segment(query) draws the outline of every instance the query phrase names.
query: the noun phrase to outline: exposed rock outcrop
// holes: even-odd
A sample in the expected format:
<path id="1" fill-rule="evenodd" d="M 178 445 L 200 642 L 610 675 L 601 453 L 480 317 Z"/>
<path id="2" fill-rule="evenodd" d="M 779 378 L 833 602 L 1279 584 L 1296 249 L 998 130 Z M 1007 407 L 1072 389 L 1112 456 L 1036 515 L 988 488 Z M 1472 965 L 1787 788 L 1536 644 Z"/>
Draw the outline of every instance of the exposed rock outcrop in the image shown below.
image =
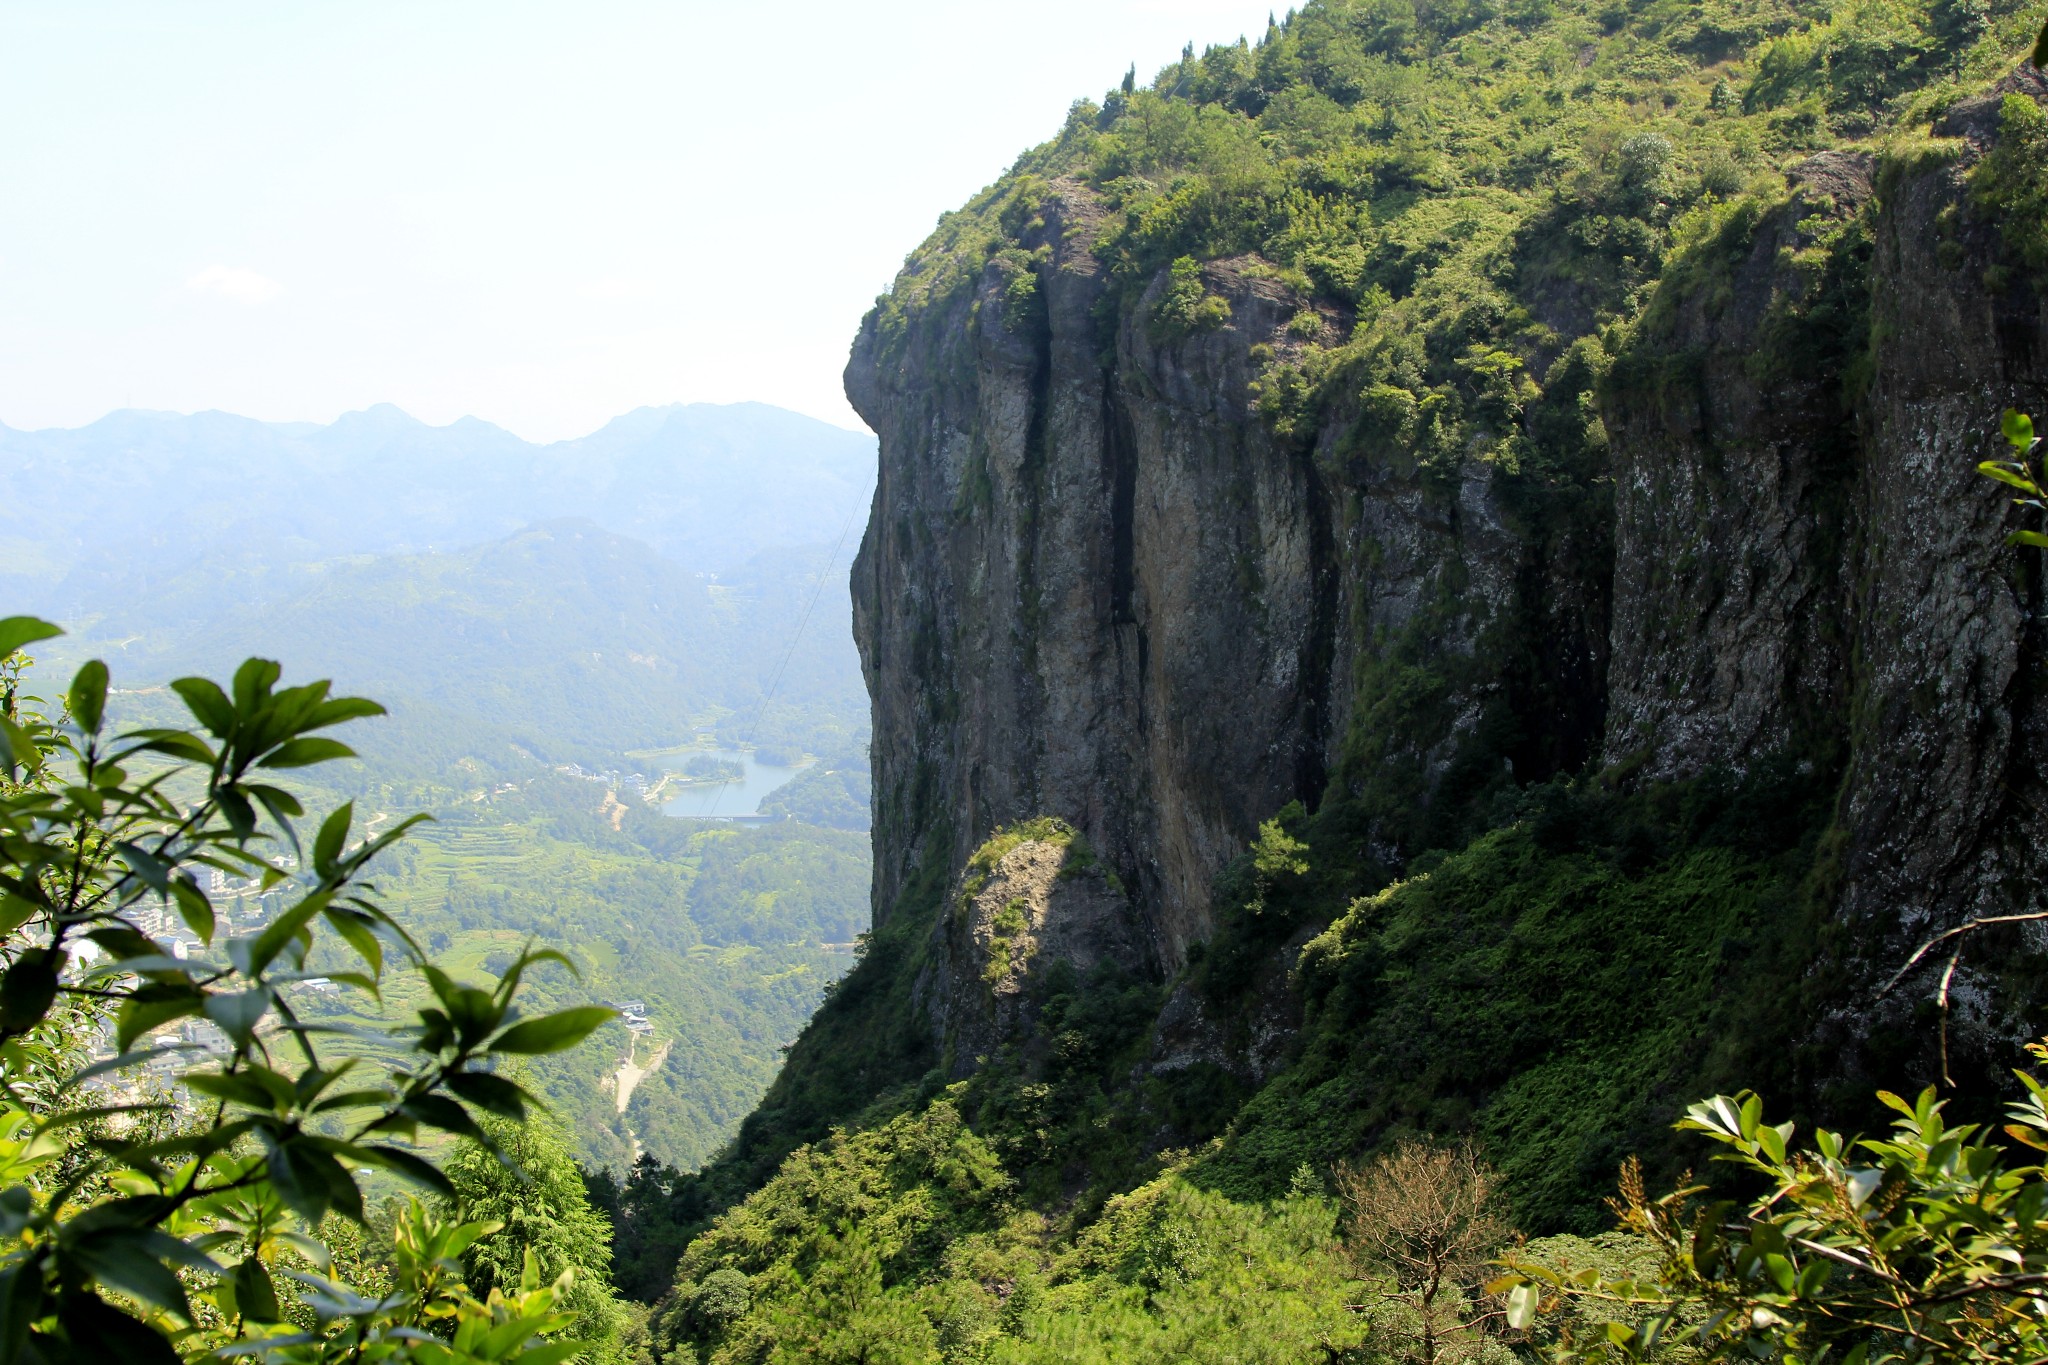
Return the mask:
<path id="1" fill-rule="evenodd" d="M 1131 901 L 1110 873 L 1066 839 L 1027 838 L 1000 855 L 986 871 L 962 885 L 933 931 L 935 951 L 916 986 L 917 1002 L 931 1022 L 934 1044 L 949 1075 L 965 1077 L 1005 1042 L 1032 1038 L 1037 1011 L 1034 990 L 1062 965 L 1078 980 L 1107 963 L 1135 977 L 1154 968 Z"/>

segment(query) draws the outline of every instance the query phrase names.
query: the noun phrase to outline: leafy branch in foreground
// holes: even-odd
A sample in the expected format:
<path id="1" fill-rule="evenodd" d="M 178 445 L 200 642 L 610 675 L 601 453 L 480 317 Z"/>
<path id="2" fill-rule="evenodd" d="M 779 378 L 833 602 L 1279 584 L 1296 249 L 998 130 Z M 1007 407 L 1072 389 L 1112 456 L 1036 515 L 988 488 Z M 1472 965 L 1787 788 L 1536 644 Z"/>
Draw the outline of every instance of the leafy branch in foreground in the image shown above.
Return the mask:
<path id="1" fill-rule="evenodd" d="M 1679 1346 L 1711 1355 L 1868 1365 L 1889 1361 L 2036 1362 L 2048 1354 L 2048 1174 L 2040 1164 L 2009 1165 L 2010 1150 L 1982 1140 L 1978 1125 L 1948 1126 L 1932 1087 L 1911 1103 L 1886 1091 L 1879 1097 L 1899 1115 L 1889 1139 L 1850 1139 L 1819 1129 L 1809 1147 L 1795 1149 L 1793 1124 L 1766 1125 L 1756 1095 L 1722 1096 L 1693 1105 L 1679 1127 L 1703 1133 L 1726 1149 L 1718 1157 L 1764 1182 L 1765 1193 L 1745 1206 L 1726 1200 L 1699 1201 L 1706 1189 L 1695 1185 L 1652 1200 L 1632 1162 L 1625 1170 L 1618 1207 L 1624 1227 L 1656 1248 L 1663 1268 L 1655 1279 L 1568 1272 L 1510 1257 L 1508 1274 L 1493 1287 L 1509 1292 L 1511 1322 L 1524 1327 L 1568 1301 L 1634 1320 L 1609 1322 L 1589 1339 L 1564 1338 L 1560 1359 L 1631 1362 Z M 2011 1108 L 2007 1132 L 2029 1147 L 2048 1151 L 2048 1086 L 2022 1072 L 2029 1097 Z M 2048 1044 L 2029 1049 L 2048 1062 Z"/>
<path id="2" fill-rule="evenodd" d="M 418 1204 L 399 1218 L 391 1292 L 367 1296 L 322 1275 L 290 1271 L 297 1298 L 279 1294 L 280 1262 L 331 1265 L 317 1230 L 330 1214 L 363 1223 L 362 1175 L 379 1168 L 445 1196 L 453 1186 L 413 1145 L 424 1129 L 491 1145 L 474 1112 L 523 1119 L 531 1096 L 492 1068 L 498 1058 L 571 1048 L 613 1013 L 595 1006 L 524 1018 L 516 1003 L 523 974 L 560 953 L 529 949 L 488 989 L 453 980 L 377 903 L 368 868 L 424 816 L 354 841 L 352 807 L 336 808 L 302 841 L 303 806 L 273 775 L 353 754 L 321 730 L 383 710 L 368 699 L 330 696 L 327 682 L 280 688 L 278 664 L 251 658 L 225 689 L 201 677 L 171 683 L 198 725 L 105 732 L 108 668 L 96 659 L 79 668 L 56 715 L 25 692 L 23 648 L 61 632 L 31 617 L 0 618 L 0 1125 L 0 1365 L 115 1350 L 136 1362 L 236 1353 L 293 1359 L 517 1359 L 548 1365 L 579 1350 L 575 1342 L 534 1343 L 568 1322 L 555 1306 L 569 1279 L 476 1300 L 460 1285 L 458 1259 L 492 1224 L 447 1227 Z M 380 1003 L 395 974 L 415 978 L 421 1003 L 405 1022 L 386 1027 L 302 1021 L 292 1002 L 318 948 L 322 975 Z M 203 1104 L 200 1123 L 177 1125 L 167 1104 L 122 1080 L 165 1052 L 154 1033 L 182 1021 L 206 1021 L 225 1041 L 212 1051 L 190 1042 L 176 1082 Z M 206 886 L 214 873 L 245 878 L 287 900 L 269 924 L 230 934 Z M 112 1055 L 87 1063 L 80 1035 L 106 1031 Z"/>

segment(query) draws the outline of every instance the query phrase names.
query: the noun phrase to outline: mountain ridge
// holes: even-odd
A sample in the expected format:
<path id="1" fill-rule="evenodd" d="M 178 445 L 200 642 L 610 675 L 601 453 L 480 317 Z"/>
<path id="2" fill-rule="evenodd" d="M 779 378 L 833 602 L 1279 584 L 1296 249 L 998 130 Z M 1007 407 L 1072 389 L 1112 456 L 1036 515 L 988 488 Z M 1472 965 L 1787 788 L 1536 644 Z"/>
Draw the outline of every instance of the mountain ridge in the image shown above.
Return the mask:
<path id="1" fill-rule="evenodd" d="M 536 445 L 474 418 L 434 428 L 387 404 L 310 428 L 216 413 L 158 416 L 120 411 L 84 428 L 0 432 L 0 497 L 24 514 L 0 545 L 0 588 L 26 606 L 68 616 L 74 601 L 109 595 L 104 580 L 174 569 L 225 545 L 261 546 L 280 562 L 480 543 L 544 517 L 576 513 L 647 542 L 695 570 L 721 571 L 778 544 L 832 542 L 867 503 L 872 484 L 872 438 L 758 403 L 644 408 L 573 440 Z M 67 589 L 66 575 L 76 570 L 93 578 Z"/>

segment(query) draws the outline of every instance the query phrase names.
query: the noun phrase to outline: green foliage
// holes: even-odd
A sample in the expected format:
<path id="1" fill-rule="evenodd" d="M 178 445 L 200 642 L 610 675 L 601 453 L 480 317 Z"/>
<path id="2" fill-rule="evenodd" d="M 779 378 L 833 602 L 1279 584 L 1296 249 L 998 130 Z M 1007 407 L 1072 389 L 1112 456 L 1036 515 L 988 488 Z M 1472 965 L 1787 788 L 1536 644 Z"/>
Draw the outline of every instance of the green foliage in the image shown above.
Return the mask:
<path id="1" fill-rule="evenodd" d="M 866 833 L 871 827 L 871 792 L 869 763 L 864 753 L 824 759 L 804 770 L 760 806 L 760 814 L 794 819 L 813 826 Z"/>
<path id="2" fill-rule="evenodd" d="M 1116 1199 L 1077 1238 L 1048 1246 L 1044 1220 L 1017 1207 L 1014 1185 L 947 1098 L 873 1129 L 837 1135 L 794 1154 L 772 1180 L 691 1245 L 658 1326 L 667 1346 L 709 1361 L 1292 1361 L 1328 1346 L 1347 1351 L 1359 1342 L 1359 1323 L 1344 1309 L 1346 1270 L 1333 1233 L 1334 1206 L 1318 1197 L 1297 1197 L 1267 1208 L 1241 1206 L 1167 1176 Z"/>
<path id="3" fill-rule="evenodd" d="M 1761 1099 L 1748 1091 L 1691 1105 L 1679 1128 L 1703 1134 L 1725 1149 L 1715 1158 L 1745 1172 L 1760 1192 L 1753 1200 L 1697 1203 L 1705 1188 L 1689 1187 L 1652 1199 L 1633 1167 L 1624 1172 L 1621 1207 L 1625 1228 L 1656 1250 L 1654 1274 L 1550 1265 L 1526 1249 L 1511 1261 L 1525 1315 L 1567 1304 L 1580 1316 L 1614 1321 L 1562 1334 L 1559 1359 L 1634 1360 L 1689 1345 L 1714 1358 L 1869 1361 L 2031 1361 L 2041 1358 L 2048 1321 L 2048 1174 L 2039 1163 L 2013 1164 L 2013 1150 L 1989 1141 L 1982 1125 L 1949 1125 L 1932 1087 L 1911 1103 L 1887 1092 L 1878 1096 L 1896 1115 L 1889 1138 L 1852 1138 L 1818 1128 L 1807 1146 L 1796 1146 L 1794 1123 L 1765 1124 Z M 2048 1151 L 2048 1087 L 2023 1072 L 2029 1095 L 2013 1107 L 2007 1132 L 2030 1148 Z M 2048 1061 L 2048 1045 L 2029 1049 Z"/>
<path id="4" fill-rule="evenodd" d="M 1253 883 L 1252 894 L 1246 902 L 1246 913 L 1256 917 L 1264 912 L 1266 896 L 1276 883 L 1284 879 L 1298 878 L 1310 871 L 1311 863 L 1303 856 L 1311 851 L 1308 845 L 1288 832 L 1284 826 L 1305 821 L 1306 812 L 1298 801 L 1290 804 L 1272 819 L 1260 823 L 1258 838 L 1253 845 L 1250 854 Z"/>
<path id="5" fill-rule="evenodd" d="M 1152 326 L 1155 337 L 1162 340 L 1175 340 L 1193 333 L 1217 330 L 1229 320 L 1230 308 L 1226 300 L 1206 292 L 1198 263 L 1193 257 L 1183 256 L 1172 263 L 1168 273 L 1168 280 L 1154 312 Z"/>
<path id="6" fill-rule="evenodd" d="M 675 1306 L 658 1325 L 667 1340 L 713 1348 L 712 1359 L 855 1359 L 861 1343 L 887 1339 L 906 1322 L 887 1291 L 926 1277 L 963 1239 L 999 1226 L 1012 1185 L 989 1149 L 966 1128 L 953 1105 L 939 1101 L 915 1117 L 906 1115 L 868 1131 L 841 1135 L 791 1154 L 774 1180 L 725 1215 L 691 1245 L 677 1272 Z M 747 1276 L 749 1309 L 736 1318 L 729 1274 L 714 1289 L 704 1287 L 722 1270 Z"/>
<path id="7" fill-rule="evenodd" d="M 1153 1103 L 1133 1104 L 1128 1078 L 1164 997 L 1157 983 L 1132 977 L 1106 961 L 1084 975 L 1060 961 L 1032 984 L 1038 1016 L 1034 1038 L 984 1060 L 960 1094 L 962 1110 L 1034 1201 L 1048 1201 L 1079 1192 L 1092 1201 L 1149 1176 L 1157 1169 L 1157 1153 L 1145 1141 L 1154 1131 Z"/>
<path id="8" fill-rule="evenodd" d="M 1398 1132 L 1481 1134 L 1489 1160 L 1505 1174 L 1516 1219 L 1529 1230 L 1597 1230 L 1599 1197 L 1624 1154 L 1640 1150 L 1670 1162 L 1658 1097 L 1687 1079 L 1751 1061 L 1777 1016 L 1748 1006 L 1786 988 L 1806 952 L 1804 883 L 1826 815 L 1793 764 L 1781 762 L 1736 783 L 1723 775 L 1627 796 L 1562 783 L 1518 796 L 1511 821 L 1456 853 L 1424 859 L 1407 879 L 1360 899 L 1303 949 L 1295 975 L 1308 1009 L 1297 1059 L 1244 1107 L 1217 1154 L 1196 1165 L 1190 1175 L 1242 1198 L 1276 1193 L 1303 1162 L 1322 1167 Z M 1209 950 L 1212 961 L 1232 959 L 1238 942 L 1272 943 L 1275 930 L 1242 921 Z M 1268 909 L 1263 918 L 1298 923 L 1291 898 Z M 1636 987 L 1642 963 L 1659 963 L 1657 990 Z M 1326 846 L 1311 825 L 1307 841 Z"/>
<path id="9" fill-rule="evenodd" d="M 576 1315 L 577 1330 L 591 1360 L 609 1365 L 626 1359 L 621 1343 L 629 1315 L 615 1297 L 609 1281 L 611 1267 L 610 1226 L 592 1207 L 570 1151 L 568 1136 L 554 1117 L 535 1111 L 519 1121 L 490 1117 L 482 1124 L 491 1146 L 471 1142 L 459 1148 L 442 1168 L 454 1187 L 453 1203 L 465 1220 L 497 1225 L 500 1231 L 471 1245 L 462 1258 L 464 1280 L 478 1293 L 518 1285 L 530 1264 L 550 1283 L 571 1271 L 562 1306 Z"/>
<path id="10" fill-rule="evenodd" d="M 1994 220 L 2010 251 L 2036 272 L 2048 266 L 2048 113 L 2026 95 L 2008 94 L 2002 103 L 2000 138 L 1971 173 L 1971 193 L 1974 204 Z"/>
<path id="11" fill-rule="evenodd" d="M 983 980 L 992 987 L 999 984 L 1010 974 L 1012 953 L 1016 939 L 1028 929 L 1027 904 L 1022 899 L 1013 899 L 998 910 L 992 921 L 987 963 L 983 972 Z"/>
<path id="12" fill-rule="evenodd" d="M 531 1097 L 493 1068 L 501 1058 L 570 1049 L 612 1014 L 594 1006 L 529 1016 L 519 1007 L 522 977 L 559 953 L 521 950 L 488 988 L 464 983 L 436 965 L 377 899 L 365 873 L 417 820 L 352 842 L 353 809 L 344 803 L 303 839 L 304 805 L 273 774 L 351 756 L 350 748 L 318 732 L 383 710 L 365 699 L 330 696 L 327 682 L 280 688 L 278 664 L 251 658 L 226 688 L 194 676 L 171 683 L 198 725 L 106 730 L 107 668 L 94 661 L 78 669 L 59 712 L 23 692 L 21 647 L 59 634 L 43 621 L 0 619 L 0 902 L 7 967 L 0 979 L 0 1202 L 9 1230 L 0 1356 L 50 1358 L 114 1349 L 150 1361 L 209 1355 L 235 1342 L 269 1337 L 287 1311 L 271 1269 L 282 1245 L 331 1263 L 317 1235 L 330 1213 L 363 1223 L 362 1175 L 374 1168 L 448 1194 L 451 1184 L 415 1147 L 422 1129 L 489 1142 L 474 1111 L 521 1118 Z M 569 1285 L 526 1280 L 481 1304 L 435 1269 L 455 1242 L 472 1245 L 489 1224 L 451 1230 L 416 1212 L 400 1222 L 401 1294 L 374 1300 L 316 1276 L 290 1304 L 313 1325 L 299 1358 L 515 1359 L 535 1337 L 568 1325 L 556 1302 Z M 406 981 L 417 1007 L 350 1050 L 301 1015 L 314 954 L 346 964 L 324 975 L 374 1000 Z M 206 1125 L 164 1133 L 165 1103 L 119 1081 L 157 1055 L 159 1029 L 202 1020 L 219 1041 L 175 1070 L 175 1083 L 209 1115 Z M 229 932 L 201 876 L 217 872 L 253 876 L 283 901 L 271 923 L 248 933 Z M 111 1055 L 89 1065 L 44 1030 L 54 1016 L 72 1027 L 105 1026 Z M 60 1161 L 69 1130 L 106 1119 L 88 1156 Z M 453 1347 L 406 1336 L 428 1317 L 447 1321 Z M 181 922 L 198 953 L 173 952 L 170 924 Z"/>

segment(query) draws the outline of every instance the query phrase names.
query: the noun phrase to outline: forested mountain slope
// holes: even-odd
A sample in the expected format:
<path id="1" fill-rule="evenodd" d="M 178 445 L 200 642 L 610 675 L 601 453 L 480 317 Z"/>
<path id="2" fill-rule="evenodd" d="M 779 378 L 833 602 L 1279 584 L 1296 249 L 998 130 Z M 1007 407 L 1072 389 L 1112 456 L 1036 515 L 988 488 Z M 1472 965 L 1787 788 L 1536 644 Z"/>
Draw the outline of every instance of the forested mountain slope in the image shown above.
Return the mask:
<path id="1" fill-rule="evenodd" d="M 1526 1231 L 1598 1230 L 1620 1158 L 1639 1151 L 1664 1178 L 1695 1159 L 1668 1130 L 1685 1101 L 1746 1083 L 1811 1116 L 1857 1124 L 1873 1082 L 1906 1091 L 1936 1076 L 1930 978 L 1879 1004 L 1876 986 L 1926 931 L 2031 903 L 2044 869 L 2024 826 L 2045 798 L 2037 556 L 2004 547 L 2018 513 L 1974 468 L 1995 454 L 1999 410 L 2041 405 L 2048 90 L 2018 63 L 2040 16 L 1979 3 L 1517 3 L 1330 0 L 1073 110 L 1063 131 L 937 229 L 866 320 L 847 371 L 848 395 L 881 436 L 881 481 L 854 577 L 856 629 L 875 709 L 875 931 L 725 1159 L 673 1193 L 669 1216 L 698 1221 L 744 1196 L 685 1256 L 666 1322 L 673 1347 L 725 1359 L 850 1358 L 885 1340 L 901 1359 L 1244 1359 L 1333 1358 L 1347 1318 L 1308 1289 L 1330 1233 L 1306 1211 L 1332 1165 L 1404 1133 L 1473 1134 L 1504 1173 Z M 1965 956 L 1950 1035 L 1962 1109 L 1982 1118 L 2042 1005 L 2039 952 L 2018 937 Z M 1272 1254 L 1236 1269 L 1233 1238 Z"/>
<path id="2" fill-rule="evenodd" d="M 136 680 L 159 681 L 263 650 L 382 697 L 464 715 L 504 740 L 555 763 L 576 759 L 610 768 L 624 751 L 687 742 L 698 729 L 747 743 L 791 743 L 798 751 L 839 752 L 854 745 L 866 707 L 843 599 L 847 554 L 833 544 L 778 546 L 722 574 L 695 573 L 637 541 L 581 519 L 538 522 L 507 537 L 445 553 L 356 556 L 276 571 L 286 590 L 276 600 L 216 613 L 191 625 L 148 627 L 113 645 Z M 190 598 L 167 587 L 130 605 L 172 620 Z"/>

